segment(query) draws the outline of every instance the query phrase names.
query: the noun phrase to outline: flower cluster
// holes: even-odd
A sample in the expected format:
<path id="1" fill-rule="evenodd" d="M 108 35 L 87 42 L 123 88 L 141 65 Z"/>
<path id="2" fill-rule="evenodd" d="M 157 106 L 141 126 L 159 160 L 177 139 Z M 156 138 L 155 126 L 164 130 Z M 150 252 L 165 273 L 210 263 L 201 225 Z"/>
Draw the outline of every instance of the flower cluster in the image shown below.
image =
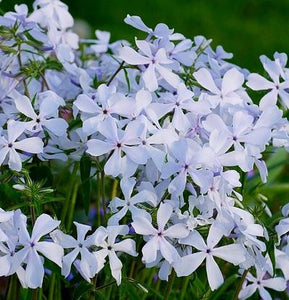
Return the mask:
<path id="1" fill-rule="evenodd" d="M 0 272 L 1 276 L 8 276 L 16 273 L 23 287 L 36 288 L 42 286 L 44 274 L 44 263 L 43 256 L 49 259 L 62 268 L 62 273 L 66 278 L 70 273 L 72 262 L 82 276 L 88 281 L 92 278 L 103 268 L 107 255 L 109 260 L 112 275 L 116 280 L 119 285 L 121 281 L 121 272 L 122 264 L 116 253 L 123 252 L 131 255 L 136 256 L 135 243 L 132 239 L 125 239 L 121 241 L 116 240 L 119 235 L 126 236 L 129 230 L 127 225 L 117 226 L 99 227 L 94 233 L 86 237 L 87 232 L 92 229 L 90 226 L 74 222 L 77 229 L 77 239 L 64 233 L 60 230 L 55 228 L 59 227 L 60 221 L 55 220 L 46 214 L 41 214 L 36 220 L 32 230 L 31 237 L 27 229 L 27 220 L 26 216 L 22 214 L 20 210 L 7 212 L 0 210 L 1 258 L 1 268 Z"/>
<path id="2" fill-rule="evenodd" d="M 115 196 L 103 207 L 108 227 L 101 226 L 88 236 L 91 226 L 74 222 L 77 232 L 77 239 L 57 228 L 60 222 L 43 213 L 35 220 L 31 236 L 27 230 L 27 218 L 19 211 L 0 211 L 0 275 L 7 276 L 16 273 L 23 287 L 36 288 L 42 285 L 44 273 L 44 257 L 59 265 L 63 276 L 70 276 L 72 264 L 85 280 L 89 281 L 100 272 L 108 259 L 112 275 L 120 285 L 122 264 L 117 254 L 123 252 L 136 257 L 136 237 L 141 236 L 138 242 L 143 262 L 147 268 L 159 267 L 159 279 L 167 280 L 172 271 L 179 277 L 189 275 L 205 265 L 209 285 L 212 291 L 223 285 L 224 279 L 215 257 L 239 267 L 244 279 L 239 298 L 246 299 L 258 290 L 262 299 L 272 299 L 266 288 L 283 291 L 289 278 L 288 205 L 283 208 L 284 219 L 276 226 L 276 234 L 280 241 L 276 243 L 274 267 L 282 271 L 277 276 L 267 247 L 269 236 L 265 227 L 257 222 L 250 206 L 243 203 L 244 176 L 257 168 L 263 183 L 267 181 L 268 171 L 263 156 L 269 146 L 289 149 L 289 124 L 283 113 L 289 106 L 289 71 L 286 54 L 275 53 L 273 61 L 262 55 L 261 62 L 271 80 L 227 62 L 233 56 L 220 46 L 214 51 L 210 46 L 210 41 L 199 35 L 191 40 L 160 23 L 154 29 L 148 28 L 138 16 L 126 16 L 126 23 L 147 34 L 145 40 L 135 39 L 135 47 L 126 41 L 110 42 L 110 34 L 96 30 L 96 40 L 82 40 L 72 31 L 73 21 L 67 6 L 58 0 L 35 0 L 31 15 L 25 5 L 15 6 L 15 12 L 9 12 L 0 17 L 0 157 L 1 175 L 11 172 L 20 178 L 23 170 L 31 165 L 57 161 L 76 164 L 88 156 L 93 166 L 87 176 L 101 173 L 106 178 L 114 178 L 120 181 L 121 195 Z M 260 102 L 253 97 L 253 91 L 264 91 Z M 16 186 L 21 190 L 25 190 L 25 182 L 22 187 Z"/>

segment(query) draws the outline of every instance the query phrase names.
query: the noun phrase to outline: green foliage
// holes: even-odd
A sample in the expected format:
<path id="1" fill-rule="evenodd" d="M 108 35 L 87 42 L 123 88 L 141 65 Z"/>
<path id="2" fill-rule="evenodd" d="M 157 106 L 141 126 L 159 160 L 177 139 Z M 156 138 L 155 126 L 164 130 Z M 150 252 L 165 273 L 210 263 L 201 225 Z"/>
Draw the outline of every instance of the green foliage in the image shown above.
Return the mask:
<path id="1" fill-rule="evenodd" d="M 88 214 L 90 202 L 91 198 L 90 199 L 91 185 L 90 178 L 91 164 L 91 160 L 88 156 L 87 154 L 83 154 L 83 155 L 80 161 L 80 167 L 81 187 L 81 192 L 83 201 L 83 205 L 86 215 Z"/>

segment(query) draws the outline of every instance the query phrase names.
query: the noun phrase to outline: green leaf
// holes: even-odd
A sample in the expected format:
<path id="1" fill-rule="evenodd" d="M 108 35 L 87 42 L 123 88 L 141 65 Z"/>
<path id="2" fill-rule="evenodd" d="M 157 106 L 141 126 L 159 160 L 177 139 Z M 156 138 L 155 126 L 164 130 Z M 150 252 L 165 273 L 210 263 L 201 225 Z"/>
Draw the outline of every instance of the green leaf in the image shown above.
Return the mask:
<path id="1" fill-rule="evenodd" d="M 287 183 L 279 183 L 281 184 L 276 184 L 266 185 L 262 187 L 262 192 L 269 192 L 273 193 L 280 192 L 288 192 L 289 190 L 289 184 Z"/>
<path id="2" fill-rule="evenodd" d="M 80 167 L 81 183 L 82 181 L 81 187 L 81 191 L 83 200 L 84 208 L 85 213 L 88 214 L 90 201 L 91 182 L 90 181 L 91 161 L 88 155 L 84 154 L 83 155 L 80 161 Z"/>
<path id="3" fill-rule="evenodd" d="M 90 291 L 92 286 L 88 282 L 84 281 L 83 281 L 75 288 L 72 298 L 72 300 L 78 300 L 83 299 L 82 297 L 87 293 Z"/>
<path id="4" fill-rule="evenodd" d="M 48 166 L 34 166 L 36 167 L 32 167 L 29 171 L 29 174 L 31 179 L 36 182 L 44 182 L 44 185 L 42 186 L 48 187 L 52 186 L 53 182 L 53 176 L 51 170 Z"/>
<path id="5" fill-rule="evenodd" d="M 128 92 L 130 92 L 131 88 L 130 81 L 128 76 L 128 72 L 127 72 L 126 68 L 122 69 L 124 70 L 125 77 L 128 88 Z"/>
<path id="6" fill-rule="evenodd" d="M 230 286 L 231 287 L 234 283 L 234 287 L 235 286 L 238 275 L 234 274 L 227 278 L 226 278 L 224 282 L 221 287 L 220 287 L 211 295 L 210 300 L 224 299 L 225 290 L 226 292 Z"/>
<path id="7" fill-rule="evenodd" d="M 268 253 L 269 256 L 272 263 L 273 269 L 274 274 L 275 272 L 276 263 L 275 256 L 275 243 L 273 238 L 270 238 L 268 242 L 266 242 L 266 246 Z"/>
<path id="8" fill-rule="evenodd" d="M 286 164 L 288 161 L 288 153 L 285 149 L 281 148 L 282 149 L 278 149 L 275 153 L 274 152 L 266 162 L 268 170 L 269 171 L 268 174 L 267 184 L 272 184 L 270 183 L 276 182 L 277 177 L 280 175 L 286 165 Z"/>

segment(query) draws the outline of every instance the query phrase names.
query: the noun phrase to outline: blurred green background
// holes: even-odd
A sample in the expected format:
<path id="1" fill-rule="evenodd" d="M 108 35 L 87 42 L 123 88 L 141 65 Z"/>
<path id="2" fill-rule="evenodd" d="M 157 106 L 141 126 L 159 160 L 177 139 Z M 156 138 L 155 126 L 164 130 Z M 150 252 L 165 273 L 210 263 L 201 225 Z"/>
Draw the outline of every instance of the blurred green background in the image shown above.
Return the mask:
<path id="1" fill-rule="evenodd" d="M 196 35 L 203 35 L 214 40 L 212 46 L 222 45 L 226 51 L 234 53 L 233 62 L 252 71 L 258 71 L 262 69 L 259 59 L 261 53 L 271 57 L 275 51 L 289 53 L 289 0 L 209 0 L 205 1 L 199 0 L 141 0 L 137 1 L 125 0 L 88 0 L 74 1 L 64 0 L 69 6 L 74 17 L 84 19 L 91 25 L 92 29 L 106 30 L 112 32 L 112 40 L 125 39 L 132 41 L 136 35 L 140 35 L 137 30 L 131 28 L 122 21 L 127 14 L 140 16 L 149 27 L 153 27 L 160 22 L 164 22 L 172 28 L 190 38 Z M 15 3 L 27 3 L 31 8 L 32 0 L 2 0 L 0 7 L 4 10 L 12 9 Z"/>

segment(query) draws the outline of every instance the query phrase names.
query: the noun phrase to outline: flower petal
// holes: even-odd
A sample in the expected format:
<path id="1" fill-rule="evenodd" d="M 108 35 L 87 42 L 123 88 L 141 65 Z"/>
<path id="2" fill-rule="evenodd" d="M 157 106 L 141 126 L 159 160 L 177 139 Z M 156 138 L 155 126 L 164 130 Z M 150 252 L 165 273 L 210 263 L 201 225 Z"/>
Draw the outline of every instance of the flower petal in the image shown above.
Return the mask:
<path id="1" fill-rule="evenodd" d="M 41 153 L 43 152 L 43 148 L 44 144 L 42 140 L 38 137 L 30 137 L 14 143 L 13 145 L 15 149 L 17 149 L 30 153 L 35 153 L 33 154 Z"/>
<path id="2" fill-rule="evenodd" d="M 60 267 L 62 267 L 62 260 L 64 253 L 64 252 L 63 248 L 59 245 L 52 242 L 48 242 L 42 241 L 44 242 L 38 242 L 35 247 L 36 247 L 36 250 L 43 254 L 46 257 L 50 260 L 57 264 Z"/>
<path id="3" fill-rule="evenodd" d="M 170 204 L 166 203 L 161 203 L 157 213 L 157 222 L 159 231 L 163 231 L 165 226 L 170 218 L 172 214 L 173 210 L 173 208 Z"/>
<path id="4" fill-rule="evenodd" d="M 45 214 L 41 214 L 36 220 L 34 225 L 31 237 L 32 242 L 33 241 L 38 241 L 40 238 L 41 237 L 49 233 L 59 226 L 60 222 L 51 218 L 49 215 Z"/>
<path id="5" fill-rule="evenodd" d="M 207 255 L 206 260 L 206 270 L 209 284 L 212 290 L 212 291 L 218 288 L 224 281 L 223 276 L 217 264 L 211 255 Z"/>
<path id="6" fill-rule="evenodd" d="M 142 65 L 150 63 L 151 61 L 150 59 L 140 54 L 131 48 L 127 46 L 123 46 L 125 47 L 120 48 L 119 53 L 119 57 L 127 63 L 133 65 Z"/>
<path id="7" fill-rule="evenodd" d="M 44 269 L 42 261 L 40 257 L 35 250 L 30 250 L 28 257 L 28 260 L 25 275 L 25 280 L 29 288 L 34 288 L 34 289 L 42 286 L 43 279 L 44 275 Z"/>
<path id="8" fill-rule="evenodd" d="M 235 265 L 237 265 L 245 261 L 246 259 L 245 255 L 246 253 L 245 249 L 240 245 L 236 244 L 230 244 L 232 245 L 221 246 L 223 247 L 214 248 L 212 251 L 212 255 L 234 264 Z"/>
<path id="9" fill-rule="evenodd" d="M 202 68 L 193 74 L 198 83 L 206 89 L 214 94 L 218 95 L 220 94 L 220 90 L 217 87 L 210 72 L 206 69 L 204 68 Z"/>
<path id="10" fill-rule="evenodd" d="M 118 286 L 121 282 L 121 275 L 122 263 L 118 257 L 117 256 L 115 252 L 111 251 L 110 251 L 108 255 L 109 255 L 109 263 L 112 275 L 116 280 Z"/>
<path id="11" fill-rule="evenodd" d="M 158 89 L 158 82 L 155 71 L 155 65 L 153 64 L 149 64 L 147 68 L 144 72 L 142 77 L 145 84 L 145 85 L 150 92 L 153 92 Z"/>
<path id="12" fill-rule="evenodd" d="M 178 277 L 187 276 L 191 274 L 200 266 L 204 259 L 205 259 L 206 255 L 204 252 L 199 252 L 191 254 L 182 257 L 173 265 Z"/>
<path id="13" fill-rule="evenodd" d="M 148 241 L 144 246 L 142 249 L 143 258 L 142 259 L 144 263 L 151 263 L 155 261 L 157 257 L 157 252 L 159 249 L 158 240 L 157 242 L 157 237 L 154 237 Z"/>

